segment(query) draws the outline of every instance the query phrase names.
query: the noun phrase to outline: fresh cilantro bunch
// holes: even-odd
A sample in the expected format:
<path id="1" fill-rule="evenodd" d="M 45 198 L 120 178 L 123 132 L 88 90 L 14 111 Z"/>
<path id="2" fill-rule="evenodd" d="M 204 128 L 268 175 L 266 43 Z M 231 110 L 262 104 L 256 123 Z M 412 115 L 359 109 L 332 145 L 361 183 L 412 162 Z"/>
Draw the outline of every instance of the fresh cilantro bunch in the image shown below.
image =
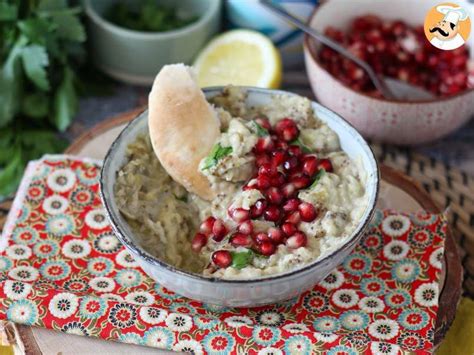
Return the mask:
<path id="1" fill-rule="evenodd" d="M 0 198 L 7 196 L 15 190 L 27 162 L 46 153 L 58 152 L 64 149 L 65 142 L 58 139 L 56 131 L 63 132 L 70 124 L 77 109 L 77 79 L 74 70 L 84 57 L 83 43 L 86 39 L 85 30 L 79 19 L 81 8 L 68 6 L 67 0 L 0 0 Z"/>

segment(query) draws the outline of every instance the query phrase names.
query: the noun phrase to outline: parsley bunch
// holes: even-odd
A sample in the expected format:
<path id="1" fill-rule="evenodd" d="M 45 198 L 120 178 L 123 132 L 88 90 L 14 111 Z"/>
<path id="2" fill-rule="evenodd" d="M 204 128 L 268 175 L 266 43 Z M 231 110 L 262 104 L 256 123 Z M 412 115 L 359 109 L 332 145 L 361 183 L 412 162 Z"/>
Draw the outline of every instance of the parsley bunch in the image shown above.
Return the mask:
<path id="1" fill-rule="evenodd" d="M 58 139 L 56 131 L 64 132 L 70 124 L 77 109 L 77 79 L 74 69 L 84 57 L 83 43 L 86 38 L 85 30 L 79 19 L 81 8 L 68 6 L 67 0 L 0 0 L 0 198 L 7 196 L 15 190 L 28 161 L 37 158 L 46 153 L 58 152 L 64 149 L 65 142 Z"/>

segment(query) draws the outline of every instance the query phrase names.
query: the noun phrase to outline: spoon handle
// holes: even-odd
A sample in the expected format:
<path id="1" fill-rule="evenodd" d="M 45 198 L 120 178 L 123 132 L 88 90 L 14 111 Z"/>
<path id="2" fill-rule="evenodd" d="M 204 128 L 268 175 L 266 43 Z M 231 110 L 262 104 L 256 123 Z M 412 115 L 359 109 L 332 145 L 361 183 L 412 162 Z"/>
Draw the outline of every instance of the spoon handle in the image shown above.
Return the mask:
<path id="1" fill-rule="evenodd" d="M 271 0 L 260 0 L 260 3 L 265 7 L 286 20 L 306 33 L 357 64 L 366 72 L 376 88 L 380 91 L 385 98 L 390 99 L 395 99 L 396 97 L 386 85 L 384 81 L 379 78 L 379 77 L 368 63 L 355 56 L 349 51 L 338 43 L 314 29 L 290 14 L 280 6 L 273 4 Z"/>

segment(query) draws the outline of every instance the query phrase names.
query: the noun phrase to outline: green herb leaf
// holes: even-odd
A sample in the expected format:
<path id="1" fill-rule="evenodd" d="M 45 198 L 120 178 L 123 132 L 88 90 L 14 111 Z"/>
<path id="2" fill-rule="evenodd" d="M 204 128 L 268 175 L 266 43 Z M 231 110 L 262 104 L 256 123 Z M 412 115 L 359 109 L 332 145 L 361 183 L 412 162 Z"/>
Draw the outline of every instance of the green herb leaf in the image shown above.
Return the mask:
<path id="1" fill-rule="evenodd" d="M 205 170 L 210 168 L 211 167 L 215 166 L 220 159 L 232 153 L 232 147 L 222 147 L 219 142 L 213 148 L 210 153 L 206 158 L 204 166 L 202 169 Z"/>
<path id="2" fill-rule="evenodd" d="M 188 201 L 188 197 L 186 193 L 185 195 L 181 196 L 174 195 L 176 199 L 183 202 L 187 202 Z"/>
<path id="3" fill-rule="evenodd" d="M 18 112 L 20 105 L 20 99 L 23 90 L 21 70 L 21 62 L 20 60 L 23 47 L 27 41 L 24 37 L 20 37 L 12 49 L 0 71 L 0 127 L 6 126 Z"/>
<path id="4" fill-rule="evenodd" d="M 80 42 L 84 42 L 86 38 L 85 30 L 82 24 L 77 17 L 73 15 L 68 13 L 69 14 L 53 15 L 51 18 L 54 23 L 57 27 L 57 37 L 64 39 L 71 41 Z"/>
<path id="5" fill-rule="evenodd" d="M 64 71 L 63 79 L 56 92 L 54 96 L 54 108 L 53 123 L 58 130 L 62 132 L 69 126 L 75 113 L 77 109 L 77 98 L 75 90 L 73 84 L 73 72 L 67 66 Z"/>
<path id="6" fill-rule="evenodd" d="M 306 153 L 311 153 L 311 149 L 304 144 L 300 139 L 299 137 L 292 142 L 291 143 L 292 145 L 296 145 L 300 146 L 303 152 Z"/>
<path id="7" fill-rule="evenodd" d="M 22 101 L 21 108 L 22 113 L 30 117 L 35 118 L 39 118 L 47 116 L 49 109 L 49 100 L 48 96 L 40 92 L 30 94 L 24 97 Z"/>
<path id="8" fill-rule="evenodd" d="M 233 252 L 231 253 L 232 257 L 232 263 L 231 265 L 232 267 L 240 270 L 249 265 L 252 260 L 254 256 L 254 252 L 251 250 L 246 250 L 248 251 L 240 252 Z"/>
<path id="9" fill-rule="evenodd" d="M 13 21 L 17 18 L 18 14 L 18 6 L 15 4 L 10 4 L 4 1 L 0 1 L 0 21 Z"/>
<path id="10" fill-rule="evenodd" d="M 255 121 L 253 121 L 255 120 L 251 121 L 253 125 L 254 131 L 257 135 L 257 136 L 261 137 L 268 136 L 269 134 L 269 133 L 265 128 L 260 125 Z"/>
<path id="11" fill-rule="evenodd" d="M 326 172 L 325 169 L 320 169 L 317 174 L 313 182 L 310 186 L 309 189 L 310 189 L 314 188 L 322 177 Z"/>
<path id="12" fill-rule="evenodd" d="M 38 18 L 32 18 L 21 21 L 19 21 L 17 25 L 23 35 L 28 38 L 30 42 L 37 43 L 37 44 L 46 45 L 47 41 L 48 34 L 54 30 L 54 26 L 51 22 L 46 19 Z"/>
<path id="13" fill-rule="evenodd" d="M 44 46 L 38 45 L 31 45 L 24 47 L 21 54 L 24 68 L 27 76 L 31 81 L 35 83 L 37 87 L 45 91 L 49 90 L 49 82 L 47 77 L 47 73 L 45 69 L 49 65 L 48 55 Z"/>
<path id="14" fill-rule="evenodd" d="M 56 133 L 52 131 L 46 130 L 22 130 L 19 134 L 22 146 L 25 148 L 23 153 L 26 161 L 37 159 L 45 154 L 62 152 L 67 146 L 67 142 L 63 139 L 59 139 Z"/>
<path id="15" fill-rule="evenodd" d="M 21 150 L 18 145 L 12 155 L 7 165 L 2 169 L 0 169 L 0 198 L 7 197 L 14 192 L 17 186 L 23 172 L 24 166 L 21 155 Z"/>
<path id="16" fill-rule="evenodd" d="M 0 166 L 8 164 L 12 158 L 15 154 L 15 153 L 18 148 L 17 144 L 15 142 L 15 136 L 13 131 L 11 127 L 7 127 L 0 130 Z"/>

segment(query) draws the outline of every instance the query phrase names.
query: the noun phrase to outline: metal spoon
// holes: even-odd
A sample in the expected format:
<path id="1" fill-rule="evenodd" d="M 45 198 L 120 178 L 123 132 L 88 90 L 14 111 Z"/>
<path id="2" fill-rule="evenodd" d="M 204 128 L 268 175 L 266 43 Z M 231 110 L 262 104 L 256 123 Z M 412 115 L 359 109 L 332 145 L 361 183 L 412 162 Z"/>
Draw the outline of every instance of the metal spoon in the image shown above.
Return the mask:
<path id="1" fill-rule="evenodd" d="M 260 0 L 260 3 L 265 7 L 300 29 L 314 38 L 360 66 L 368 75 L 373 84 L 382 94 L 386 99 L 397 100 L 428 100 L 434 98 L 433 94 L 419 87 L 391 78 L 381 78 L 372 68 L 368 63 L 355 56 L 349 51 L 338 43 L 329 38 L 318 31 L 310 27 L 295 17 L 290 14 L 280 6 L 273 4 L 271 0 Z"/>

